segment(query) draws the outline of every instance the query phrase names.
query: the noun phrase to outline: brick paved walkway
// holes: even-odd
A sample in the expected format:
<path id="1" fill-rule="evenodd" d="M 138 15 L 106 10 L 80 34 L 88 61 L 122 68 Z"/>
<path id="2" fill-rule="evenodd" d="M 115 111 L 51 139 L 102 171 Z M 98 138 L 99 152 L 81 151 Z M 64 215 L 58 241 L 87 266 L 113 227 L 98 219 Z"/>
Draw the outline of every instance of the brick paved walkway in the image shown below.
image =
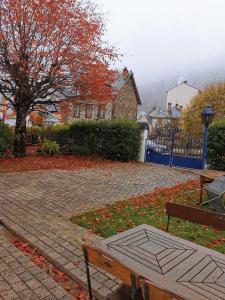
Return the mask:
<path id="1" fill-rule="evenodd" d="M 27 257 L 22 253 L 14 246 L 5 239 L 4 237 L 0 236 L 0 299 L 9 300 L 15 300 L 19 299 L 28 300 L 34 300 L 38 299 L 49 300 L 57 299 L 66 300 L 70 300 L 75 299 L 69 295 L 66 291 L 40 269 L 33 264 L 28 257 Z"/>
<path id="2" fill-rule="evenodd" d="M 86 282 L 86 278 L 80 245 L 83 240 L 93 240 L 95 237 L 88 235 L 86 230 L 69 222 L 70 216 L 88 209 L 100 207 L 113 201 L 125 199 L 130 196 L 146 192 L 156 187 L 163 186 L 168 186 L 194 178 L 191 173 L 159 166 L 130 164 L 122 166 L 116 164 L 110 169 L 85 169 L 78 171 L 39 171 L 20 173 L 0 174 L 0 220 L 12 231 L 30 243 L 35 247 L 47 258 L 73 279 L 83 284 Z M 105 297 L 117 289 L 119 281 L 112 276 L 103 273 L 95 268 L 91 268 L 93 287 L 99 296 Z"/>

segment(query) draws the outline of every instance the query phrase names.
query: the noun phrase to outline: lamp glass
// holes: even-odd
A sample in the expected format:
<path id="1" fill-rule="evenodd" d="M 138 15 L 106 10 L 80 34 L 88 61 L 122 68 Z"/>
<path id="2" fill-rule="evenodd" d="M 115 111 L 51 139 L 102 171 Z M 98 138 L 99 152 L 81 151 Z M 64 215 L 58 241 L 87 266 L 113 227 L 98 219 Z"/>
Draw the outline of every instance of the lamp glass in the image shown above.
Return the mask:
<path id="1" fill-rule="evenodd" d="M 204 110 L 201 115 L 202 116 L 202 120 L 203 124 L 205 124 L 207 126 L 211 124 L 213 120 L 214 116 L 214 113 L 211 107 L 212 106 L 207 106 Z"/>

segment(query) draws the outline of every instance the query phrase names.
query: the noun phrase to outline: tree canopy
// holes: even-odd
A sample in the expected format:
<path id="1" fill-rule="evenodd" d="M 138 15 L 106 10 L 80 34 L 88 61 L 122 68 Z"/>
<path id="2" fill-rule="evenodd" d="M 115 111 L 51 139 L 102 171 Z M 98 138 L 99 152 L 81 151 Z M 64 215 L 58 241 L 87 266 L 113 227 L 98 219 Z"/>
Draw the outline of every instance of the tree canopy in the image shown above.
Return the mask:
<path id="1" fill-rule="evenodd" d="M 115 74 L 110 68 L 111 63 L 118 57 L 114 48 L 108 45 L 103 39 L 105 28 L 102 16 L 98 11 L 95 5 L 88 0 L 0 0 L 0 92 L 7 100 L 8 105 L 15 110 L 17 116 L 15 131 L 14 152 L 15 156 L 21 156 L 25 154 L 26 117 L 31 111 L 38 111 L 53 103 L 74 93 L 86 98 L 90 97 L 102 101 L 108 101 L 112 94 L 110 86 Z"/>
<path id="2" fill-rule="evenodd" d="M 200 94 L 196 96 L 184 110 L 182 118 L 182 125 L 185 130 L 194 135 L 199 134 L 199 135 L 203 133 L 204 127 L 202 123 L 201 114 L 204 109 L 207 105 L 211 105 L 215 113 L 214 121 L 223 118 L 225 115 L 225 82 L 220 82 L 222 83 L 212 84 L 208 85 Z"/>

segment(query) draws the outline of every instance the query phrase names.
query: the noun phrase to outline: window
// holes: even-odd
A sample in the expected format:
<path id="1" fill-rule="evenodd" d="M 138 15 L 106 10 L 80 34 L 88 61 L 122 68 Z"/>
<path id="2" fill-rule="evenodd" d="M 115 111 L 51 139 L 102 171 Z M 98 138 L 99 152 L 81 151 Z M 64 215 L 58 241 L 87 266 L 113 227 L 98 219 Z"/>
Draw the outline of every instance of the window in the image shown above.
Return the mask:
<path id="1" fill-rule="evenodd" d="M 104 104 L 100 104 L 99 106 L 98 104 L 98 109 L 97 118 L 100 119 L 105 119 L 105 105 Z"/>
<path id="2" fill-rule="evenodd" d="M 86 105 L 85 110 L 85 117 L 88 118 L 92 118 L 92 105 Z"/>
<path id="3" fill-rule="evenodd" d="M 80 105 L 78 104 L 74 104 L 74 112 L 73 117 L 76 118 L 80 118 Z"/>

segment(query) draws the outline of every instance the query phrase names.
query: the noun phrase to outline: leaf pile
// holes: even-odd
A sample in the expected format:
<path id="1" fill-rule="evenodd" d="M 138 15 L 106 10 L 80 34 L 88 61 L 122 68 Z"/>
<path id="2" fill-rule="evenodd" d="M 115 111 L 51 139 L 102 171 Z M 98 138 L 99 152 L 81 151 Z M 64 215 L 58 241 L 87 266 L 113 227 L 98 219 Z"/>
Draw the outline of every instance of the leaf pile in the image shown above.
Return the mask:
<path id="1" fill-rule="evenodd" d="M 88 299 L 88 295 L 87 291 L 82 288 L 84 287 L 82 287 L 69 278 L 65 273 L 61 271 L 46 260 L 43 256 L 38 253 L 37 249 L 32 248 L 29 244 L 25 243 L 19 239 L 17 238 L 12 241 L 13 244 L 27 256 L 30 258 L 33 263 L 44 271 L 54 280 L 77 300 L 86 300 Z"/>
<path id="2" fill-rule="evenodd" d="M 34 157 L 14 158 L 10 158 L 0 159 L 0 172 L 4 173 L 15 172 L 21 172 L 35 170 L 50 170 L 54 169 L 69 170 L 78 170 L 82 168 L 90 168 L 105 167 L 110 166 L 115 162 L 112 162 L 98 158 L 87 157 L 65 156 L 49 157 L 38 156 Z"/>

